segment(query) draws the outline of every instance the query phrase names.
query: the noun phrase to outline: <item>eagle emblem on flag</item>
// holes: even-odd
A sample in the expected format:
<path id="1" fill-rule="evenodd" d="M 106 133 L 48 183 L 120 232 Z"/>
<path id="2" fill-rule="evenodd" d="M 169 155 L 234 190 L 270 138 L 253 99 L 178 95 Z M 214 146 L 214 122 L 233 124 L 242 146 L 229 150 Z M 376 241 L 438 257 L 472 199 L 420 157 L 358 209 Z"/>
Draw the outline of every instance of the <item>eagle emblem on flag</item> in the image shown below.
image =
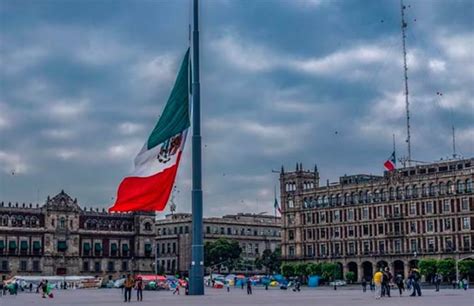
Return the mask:
<path id="1" fill-rule="evenodd" d="M 177 153 L 181 145 L 182 139 L 182 133 L 179 133 L 179 134 L 165 141 L 160 149 L 160 150 L 157 156 L 158 161 L 162 163 L 167 163 L 172 157 L 174 155 Z"/>

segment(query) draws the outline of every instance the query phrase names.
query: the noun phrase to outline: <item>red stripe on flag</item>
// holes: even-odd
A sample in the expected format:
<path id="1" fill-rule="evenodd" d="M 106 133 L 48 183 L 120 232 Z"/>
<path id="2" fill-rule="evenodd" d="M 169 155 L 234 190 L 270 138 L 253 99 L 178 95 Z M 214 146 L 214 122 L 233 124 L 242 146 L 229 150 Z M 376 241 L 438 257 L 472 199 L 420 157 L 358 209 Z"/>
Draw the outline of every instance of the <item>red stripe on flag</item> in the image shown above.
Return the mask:
<path id="1" fill-rule="evenodd" d="M 395 168 L 395 166 L 392 161 L 388 160 L 384 163 L 384 167 L 389 171 L 393 171 Z"/>
<path id="2" fill-rule="evenodd" d="M 123 212 L 134 211 L 160 211 L 164 210 L 169 198 L 176 176 L 181 155 L 181 152 L 180 152 L 175 165 L 149 177 L 126 177 L 120 184 L 117 194 L 117 199 L 114 205 L 108 210 L 111 211 Z"/>

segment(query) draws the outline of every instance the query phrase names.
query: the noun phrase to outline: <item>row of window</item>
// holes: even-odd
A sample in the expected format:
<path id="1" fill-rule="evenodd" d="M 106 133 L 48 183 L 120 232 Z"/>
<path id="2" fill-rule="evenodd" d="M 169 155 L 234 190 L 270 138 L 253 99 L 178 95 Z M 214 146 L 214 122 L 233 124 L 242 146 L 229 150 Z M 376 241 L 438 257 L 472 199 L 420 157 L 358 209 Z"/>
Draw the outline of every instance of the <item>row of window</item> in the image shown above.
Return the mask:
<path id="1" fill-rule="evenodd" d="M 437 184 L 432 183 L 428 184 L 422 184 L 420 188 L 417 184 L 403 187 L 391 187 L 388 189 L 381 189 L 369 190 L 339 194 L 324 195 L 313 197 L 305 197 L 303 200 L 303 207 L 308 208 L 324 206 L 345 205 L 353 204 L 374 203 L 396 200 L 404 200 L 425 197 L 444 195 L 469 193 L 473 192 L 473 184 L 472 179 L 467 179 L 465 180 L 458 180 L 455 184 L 450 181 L 447 183 L 441 182 Z M 287 208 L 294 208 L 294 202 L 291 195 L 287 200 Z"/>
<path id="2" fill-rule="evenodd" d="M 183 234 L 189 234 L 189 226 L 187 225 L 185 226 L 165 227 L 157 229 L 157 235 L 160 236 L 172 235 Z"/>
<path id="3" fill-rule="evenodd" d="M 31 269 L 30 267 L 27 260 L 20 260 L 19 265 L 19 271 L 24 271 L 41 272 L 40 265 L 40 261 L 38 260 L 33 260 L 31 264 Z M 1 263 L 0 267 L 0 271 L 4 272 L 8 272 L 12 269 L 10 269 L 10 265 L 8 260 L 2 260 Z"/>
<path id="4" fill-rule="evenodd" d="M 413 239 L 408 239 L 404 240 L 398 239 L 392 241 L 380 240 L 370 240 L 357 242 L 351 241 L 344 243 L 335 242 L 333 243 L 325 243 L 305 244 L 303 247 L 303 256 L 313 256 L 328 257 L 354 255 L 381 255 L 408 252 L 412 253 L 416 252 L 420 253 L 431 252 L 447 252 L 464 251 L 468 252 L 472 250 L 473 246 L 471 242 L 471 236 L 465 234 L 457 246 L 454 237 L 449 236 L 441 237 L 432 237 Z M 295 256 L 295 246 L 289 245 L 287 254 L 290 256 Z"/>
<path id="5" fill-rule="evenodd" d="M 437 202 L 431 201 L 391 205 L 369 206 L 358 208 L 339 209 L 314 212 L 305 212 L 301 213 L 301 220 L 302 224 L 332 223 L 337 222 L 342 222 L 364 220 L 373 220 L 387 218 L 397 218 L 405 216 L 423 216 L 427 215 L 460 212 L 470 212 L 470 198 L 462 197 L 459 204 L 453 199 L 446 199 Z M 295 213 L 286 213 L 286 220 L 288 225 L 295 224 Z"/>
<path id="6" fill-rule="evenodd" d="M 17 254 L 26 255 L 30 254 L 35 255 L 40 255 L 42 251 L 41 241 L 33 241 L 30 246 L 29 241 L 25 240 L 20 240 L 18 245 L 16 240 L 0 240 L 0 255 L 6 254 L 13 255 L 19 255 Z"/>
<path id="7" fill-rule="evenodd" d="M 133 223 L 129 221 L 109 220 L 105 220 L 89 219 L 83 224 L 85 225 L 85 229 L 92 230 L 115 231 L 133 231 L 134 229 Z M 152 230 L 151 228 L 151 224 L 147 222 L 148 226 L 147 225 L 146 230 Z"/>
<path id="8" fill-rule="evenodd" d="M 90 262 L 88 261 L 83 261 L 82 271 L 85 272 L 93 272 L 100 273 L 104 271 L 101 261 Z M 117 262 L 113 261 L 108 261 L 107 263 L 107 267 L 106 272 L 116 272 L 117 270 L 117 265 L 120 264 L 120 271 L 127 271 L 129 270 L 129 266 L 128 261 Z"/>
<path id="9" fill-rule="evenodd" d="M 28 227 L 35 228 L 39 226 L 40 224 L 39 219 L 35 216 L 11 215 L 0 215 L 0 226 L 11 227 Z"/>
<path id="10" fill-rule="evenodd" d="M 353 225 L 319 228 L 315 228 L 303 229 L 302 236 L 302 241 L 311 240 L 319 240 L 330 239 L 381 236 L 385 235 L 390 236 L 399 236 L 409 234 L 418 234 L 440 232 L 438 233 L 460 230 L 467 231 L 471 229 L 471 221 L 470 217 L 457 218 L 459 224 L 456 226 L 456 218 L 451 218 L 431 219 L 423 221 L 395 222 L 387 223 L 387 222 L 375 224 Z M 295 230 L 291 229 L 288 232 L 288 240 L 291 241 L 295 240 Z"/>
<path id="11" fill-rule="evenodd" d="M 238 228 L 211 226 L 206 226 L 206 234 L 211 234 L 230 235 L 253 236 L 267 236 L 280 237 L 280 230 L 272 229 L 266 229 Z"/>

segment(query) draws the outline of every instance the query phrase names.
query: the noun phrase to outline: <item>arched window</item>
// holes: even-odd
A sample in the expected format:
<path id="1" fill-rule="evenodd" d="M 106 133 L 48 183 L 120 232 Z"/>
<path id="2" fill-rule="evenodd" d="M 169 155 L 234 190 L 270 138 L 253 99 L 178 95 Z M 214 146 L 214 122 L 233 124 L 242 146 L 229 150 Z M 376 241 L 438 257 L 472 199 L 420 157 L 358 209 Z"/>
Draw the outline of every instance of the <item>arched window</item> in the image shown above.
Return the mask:
<path id="1" fill-rule="evenodd" d="M 61 217 L 60 220 L 60 228 L 63 229 L 66 227 L 66 221 L 64 217 Z"/>
<path id="2" fill-rule="evenodd" d="M 401 187 L 397 187 L 396 190 L 396 198 L 399 200 L 403 198 L 403 193 Z"/>
<path id="3" fill-rule="evenodd" d="M 381 201 L 386 201 L 388 197 L 388 193 L 386 189 L 381 189 Z"/>
<path id="4" fill-rule="evenodd" d="M 439 185 L 439 194 L 443 195 L 446 194 L 446 184 L 442 182 L 440 182 Z"/>
<path id="5" fill-rule="evenodd" d="M 323 204 L 326 205 L 328 204 L 328 198 L 329 197 L 325 196 L 323 198 Z"/>
<path id="6" fill-rule="evenodd" d="M 337 194 L 337 205 L 341 205 L 342 203 L 342 195 L 341 194 Z"/>
<path id="7" fill-rule="evenodd" d="M 405 187 L 405 196 L 408 200 L 409 199 L 412 197 L 412 190 L 411 185 L 410 187 L 409 185 Z"/>
<path id="8" fill-rule="evenodd" d="M 430 183 L 429 186 L 429 194 L 430 196 L 434 196 L 435 194 L 435 185 L 432 183 Z"/>
<path id="9" fill-rule="evenodd" d="M 450 194 L 454 193 L 454 184 L 450 181 L 448 181 L 447 186 L 447 193 Z"/>
<path id="10" fill-rule="evenodd" d="M 426 184 L 422 184 L 421 188 L 422 192 L 422 197 L 426 197 L 428 195 L 428 191 L 427 186 Z"/>
<path id="11" fill-rule="evenodd" d="M 4 226 L 8 226 L 9 220 L 8 216 L 6 214 L 3 218 L 3 224 Z"/>
<path id="12" fill-rule="evenodd" d="M 466 192 L 470 192 L 468 193 L 472 192 L 473 188 L 472 187 L 472 178 L 471 180 L 470 178 L 466 180 Z"/>
<path id="13" fill-rule="evenodd" d="M 390 187 L 390 200 L 394 200 L 396 196 L 395 190 L 394 187 Z"/>
<path id="14" fill-rule="evenodd" d="M 344 197 L 344 204 L 351 204 L 351 197 L 349 193 L 346 193 Z"/>
<path id="15" fill-rule="evenodd" d="M 417 198 L 419 195 L 419 190 L 417 185 L 416 184 L 412 186 L 412 197 Z"/>
<path id="16" fill-rule="evenodd" d="M 144 225 L 145 230 L 147 231 L 151 231 L 152 230 L 151 223 L 150 222 L 146 222 Z"/>
<path id="17" fill-rule="evenodd" d="M 459 193 L 463 193 L 464 191 L 464 182 L 462 180 L 458 180 L 456 186 L 456 192 Z"/>

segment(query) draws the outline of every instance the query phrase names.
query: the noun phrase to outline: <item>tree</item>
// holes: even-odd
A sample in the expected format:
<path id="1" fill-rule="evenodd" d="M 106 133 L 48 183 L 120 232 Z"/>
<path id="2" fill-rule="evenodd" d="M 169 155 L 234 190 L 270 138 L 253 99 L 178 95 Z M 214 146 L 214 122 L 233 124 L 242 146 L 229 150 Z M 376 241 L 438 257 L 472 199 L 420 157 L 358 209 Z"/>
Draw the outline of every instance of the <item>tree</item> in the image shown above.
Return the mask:
<path id="1" fill-rule="evenodd" d="M 474 277 L 474 260 L 470 259 L 466 259 L 466 260 L 459 261 L 458 266 L 459 272 L 461 277 L 465 277 L 469 276 L 470 278 Z"/>
<path id="2" fill-rule="evenodd" d="M 321 277 L 327 281 L 328 281 L 332 279 L 340 279 L 342 275 L 341 274 L 341 270 L 339 265 L 334 263 L 323 263 L 321 267 L 322 273 Z"/>
<path id="3" fill-rule="evenodd" d="M 213 242 L 206 242 L 204 248 L 205 262 L 205 266 L 208 267 L 218 266 L 218 270 L 220 271 L 221 266 L 227 267 L 230 271 L 234 269 L 240 257 L 242 250 L 239 245 L 238 241 L 224 238 L 220 238 Z"/>
<path id="4" fill-rule="evenodd" d="M 281 271 L 283 275 L 283 276 L 287 277 L 294 276 L 295 274 L 295 265 L 290 263 L 283 263 L 281 267 Z"/>
<path id="5" fill-rule="evenodd" d="M 354 283 L 356 280 L 356 276 L 354 272 L 350 271 L 348 271 L 345 276 L 346 280 L 350 283 Z"/>
<path id="6" fill-rule="evenodd" d="M 437 272 L 441 274 L 444 278 L 454 278 L 455 276 L 455 266 L 456 264 L 454 259 L 442 259 L 437 262 Z"/>
<path id="7" fill-rule="evenodd" d="M 318 264 L 314 263 L 308 263 L 307 265 L 307 269 L 306 273 L 308 276 L 319 275 L 319 277 L 322 273 L 321 269 L 321 265 L 319 262 Z"/>
<path id="8" fill-rule="evenodd" d="M 302 277 L 306 276 L 307 272 L 307 264 L 305 263 L 299 263 L 295 265 L 295 275 L 301 277 Z"/>
<path id="9" fill-rule="evenodd" d="M 436 273 L 437 269 L 437 260 L 435 259 L 423 259 L 419 261 L 419 266 L 421 274 L 424 275 L 428 279 L 426 280 L 431 280 L 432 276 Z"/>
<path id="10" fill-rule="evenodd" d="M 267 274 L 271 274 L 279 272 L 281 264 L 281 250 L 276 248 L 273 252 L 269 249 L 267 249 L 263 252 L 261 257 L 257 257 L 255 261 L 255 266 L 260 270 L 262 266 L 265 267 L 266 271 Z"/>

